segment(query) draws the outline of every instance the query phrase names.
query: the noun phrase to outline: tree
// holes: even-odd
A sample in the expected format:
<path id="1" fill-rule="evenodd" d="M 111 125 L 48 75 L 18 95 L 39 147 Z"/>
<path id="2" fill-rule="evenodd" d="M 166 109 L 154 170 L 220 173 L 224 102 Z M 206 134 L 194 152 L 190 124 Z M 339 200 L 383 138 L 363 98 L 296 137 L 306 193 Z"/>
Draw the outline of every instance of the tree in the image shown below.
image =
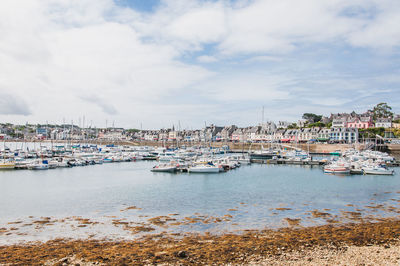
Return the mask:
<path id="1" fill-rule="evenodd" d="M 378 135 L 382 137 L 384 136 L 385 128 L 381 127 L 377 128 L 373 128 L 363 129 L 359 129 L 359 136 L 361 137 L 368 138 L 370 137 L 375 138 L 377 134 Z"/>
<path id="2" fill-rule="evenodd" d="M 318 122 L 322 119 L 322 115 L 318 115 L 311 113 L 304 113 L 302 117 L 302 118 L 307 120 L 310 123 L 314 123 Z"/>
<path id="3" fill-rule="evenodd" d="M 323 123 L 321 122 L 317 122 L 315 123 L 311 123 L 307 125 L 309 128 L 316 127 L 323 127 L 327 126 Z"/>
<path id="4" fill-rule="evenodd" d="M 125 130 L 127 133 L 135 133 L 141 131 L 138 129 L 129 129 Z"/>
<path id="5" fill-rule="evenodd" d="M 392 108 L 386 103 L 380 103 L 376 105 L 371 111 L 373 114 L 373 118 L 374 122 L 377 118 L 386 118 L 393 117 L 393 112 L 391 112 Z"/>

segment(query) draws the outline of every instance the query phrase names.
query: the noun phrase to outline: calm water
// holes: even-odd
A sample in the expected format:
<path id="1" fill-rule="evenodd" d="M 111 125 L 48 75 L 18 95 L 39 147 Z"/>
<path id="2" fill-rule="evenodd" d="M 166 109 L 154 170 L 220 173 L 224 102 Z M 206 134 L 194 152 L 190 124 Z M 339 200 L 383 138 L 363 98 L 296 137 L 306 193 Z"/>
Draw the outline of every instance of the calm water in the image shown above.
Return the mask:
<path id="1" fill-rule="evenodd" d="M 127 233 L 120 228 L 112 225 L 111 221 L 116 218 L 139 222 L 156 216 L 176 213 L 178 219 L 200 215 L 219 217 L 229 214 L 233 216 L 229 222 L 207 224 L 199 223 L 175 227 L 173 231 L 207 231 L 216 232 L 269 227 L 285 226 L 284 217 L 302 218 L 302 224 L 307 225 L 324 222 L 307 220 L 307 211 L 329 209 L 330 213 L 336 214 L 343 210 L 353 210 L 373 203 L 393 206 L 400 197 L 400 177 L 397 168 L 395 176 L 337 176 L 323 174 L 321 167 L 310 167 L 255 164 L 220 174 L 155 173 L 149 172 L 155 162 L 127 162 L 42 171 L 21 170 L 0 172 L 0 227 L 10 228 L 9 222 L 20 221 L 26 222 L 45 217 L 59 218 L 75 216 L 79 216 L 101 222 L 101 225 L 80 229 L 69 225 L 51 226 L 40 229 L 29 226 L 16 225 L 18 234 L 0 235 L 2 242 L 9 242 L 15 240 L 43 240 L 54 237 L 69 236 L 83 237 L 93 232 L 100 237 L 125 237 Z M 138 206 L 141 210 L 120 211 L 129 206 Z M 280 207 L 291 208 L 281 212 L 274 209 Z M 356 205 L 349 208 L 348 204 Z"/>

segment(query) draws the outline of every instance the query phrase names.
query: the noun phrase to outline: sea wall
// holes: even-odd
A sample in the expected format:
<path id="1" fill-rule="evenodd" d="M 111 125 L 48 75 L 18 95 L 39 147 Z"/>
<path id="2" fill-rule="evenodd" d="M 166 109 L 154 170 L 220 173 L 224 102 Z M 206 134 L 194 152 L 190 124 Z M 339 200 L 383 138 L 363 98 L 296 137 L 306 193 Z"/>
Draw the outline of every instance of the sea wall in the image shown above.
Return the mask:
<path id="1" fill-rule="evenodd" d="M 387 146 L 388 148 L 388 152 L 393 156 L 398 159 L 400 159 L 400 144 L 388 144 Z"/>
<path id="2" fill-rule="evenodd" d="M 87 143 L 104 145 L 109 144 L 121 145 L 144 146 L 149 146 L 168 147 L 170 148 L 184 145 L 189 146 L 198 145 L 215 147 L 216 148 L 225 146 L 229 146 L 230 150 L 240 151 L 259 150 L 263 148 L 265 149 L 273 147 L 277 147 L 289 149 L 293 149 L 296 148 L 316 153 L 328 153 L 338 151 L 344 151 L 348 149 L 353 149 L 360 150 L 364 148 L 364 144 L 321 144 L 323 143 L 315 144 L 304 144 L 284 143 L 280 144 L 262 143 L 243 143 L 221 142 L 213 142 L 205 144 L 198 142 L 192 142 L 188 143 L 182 142 L 172 142 L 150 141 L 77 141 L 73 141 L 72 143 Z M 388 144 L 386 145 L 381 145 L 380 149 L 388 152 L 400 160 L 400 144 Z M 64 143 L 71 143 L 69 140 Z M 40 141 L 43 142 L 51 142 L 49 141 Z M 61 141 L 57 143 L 63 143 Z"/>

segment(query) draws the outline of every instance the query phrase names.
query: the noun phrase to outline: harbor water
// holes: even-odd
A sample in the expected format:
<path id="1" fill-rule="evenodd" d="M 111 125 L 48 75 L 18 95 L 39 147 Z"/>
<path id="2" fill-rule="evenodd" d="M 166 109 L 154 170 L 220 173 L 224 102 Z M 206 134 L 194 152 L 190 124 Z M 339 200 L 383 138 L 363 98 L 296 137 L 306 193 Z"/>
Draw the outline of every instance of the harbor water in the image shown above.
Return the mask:
<path id="1" fill-rule="evenodd" d="M 398 171 L 392 176 L 356 175 L 341 176 L 324 174 L 320 166 L 308 166 L 253 164 L 219 174 L 155 173 L 150 171 L 155 162 L 137 161 L 79 167 L 54 169 L 43 171 L 15 170 L 0 171 L 0 227 L 6 233 L 0 234 L 2 244 L 23 241 L 47 240 L 60 237 L 130 239 L 136 237 L 119 225 L 121 221 L 144 225 L 154 217 L 165 216 L 181 222 L 169 227 L 165 224 L 149 224 L 154 232 L 238 232 L 248 229 L 274 228 L 287 226 L 286 218 L 299 219 L 302 226 L 325 224 L 326 220 L 310 216 L 313 211 L 328 212 L 330 217 L 337 217 L 346 212 L 362 211 L 362 215 L 372 214 L 376 217 L 393 217 L 397 215 L 395 208 L 400 198 L 400 176 Z M 79 226 L 80 219 L 90 219 L 94 224 Z M 201 220 L 192 220 L 199 217 L 213 217 L 207 221 Z M 346 217 L 341 217 L 341 222 L 352 221 Z M 381 208 L 369 208 L 365 206 L 381 206 Z M 44 219 L 49 222 L 40 223 Z"/>

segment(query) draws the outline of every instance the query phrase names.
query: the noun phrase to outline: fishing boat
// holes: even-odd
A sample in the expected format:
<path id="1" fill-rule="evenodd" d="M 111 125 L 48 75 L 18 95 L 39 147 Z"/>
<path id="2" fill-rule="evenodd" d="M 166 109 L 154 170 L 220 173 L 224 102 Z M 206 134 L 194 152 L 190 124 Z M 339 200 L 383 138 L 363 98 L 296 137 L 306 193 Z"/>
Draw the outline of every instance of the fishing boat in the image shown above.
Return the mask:
<path id="1" fill-rule="evenodd" d="M 326 165 L 324 168 L 324 173 L 337 174 L 348 174 L 350 173 L 350 169 L 346 164 L 342 163 L 333 163 Z"/>

